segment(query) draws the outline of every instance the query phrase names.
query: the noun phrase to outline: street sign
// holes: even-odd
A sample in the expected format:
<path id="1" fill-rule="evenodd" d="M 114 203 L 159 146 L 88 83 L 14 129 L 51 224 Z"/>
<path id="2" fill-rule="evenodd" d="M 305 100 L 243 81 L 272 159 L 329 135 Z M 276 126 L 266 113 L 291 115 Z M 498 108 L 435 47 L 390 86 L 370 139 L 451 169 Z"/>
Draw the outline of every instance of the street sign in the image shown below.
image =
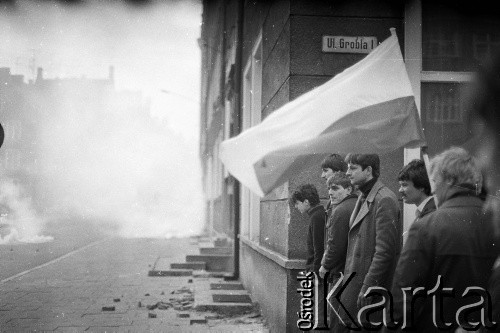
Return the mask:
<path id="1" fill-rule="evenodd" d="M 322 51 L 326 53 L 368 53 L 372 50 L 377 46 L 377 37 L 355 36 L 323 36 L 322 45 Z"/>

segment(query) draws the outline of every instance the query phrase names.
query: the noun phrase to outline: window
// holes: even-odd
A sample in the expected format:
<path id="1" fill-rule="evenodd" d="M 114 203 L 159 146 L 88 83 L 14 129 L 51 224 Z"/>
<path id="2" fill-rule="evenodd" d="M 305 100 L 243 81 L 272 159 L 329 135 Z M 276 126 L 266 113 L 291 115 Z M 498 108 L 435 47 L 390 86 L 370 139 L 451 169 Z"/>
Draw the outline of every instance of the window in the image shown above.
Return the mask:
<path id="1" fill-rule="evenodd" d="M 490 15 L 487 8 L 472 4 L 469 8 L 442 4 L 427 0 L 415 0 L 407 2 L 405 18 L 405 55 L 407 68 L 420 112 L 425 135 L 429 145 L 428 150 L 431 156 L 453 145 L 461 145 L 469 139 L 464 116 L 467 102 L 465 98 L 473 73 L 500 43 L 500 19 Z M 420 151 L 407 158 L 419 158 Z"/>
<path id="2" fill-rule="evenodd" d="M 243 75 L 243 114 L 242 129 L 245 130 L 261 122 L 261 114 L 262 110 L 261 101 L 262 75 L 262 34 L 260 34 L 256 42 L 251 55 L 246 64 Z M 253 241 L 258 242 L 260 234 L 260 197 L 254 194 L 242 185 L 240 194 L 241 198 L 241 208 L 240 210 L 242 235 L 246 236 Z"/>
<path id="3" fill-rule="evenodd" d="M 500 20 L 490 15 L 486 7 L 481 13 L 478 5 L 471 4 L 470 10 L 465 7 L 446 5 L 427 0 L 423 0 L 421 5 L 422 9 L 422 66 L 424 71 L 436 71 L 469 72 L 475 70 L 500 42 Z"/>
<path id="4" fill-rule="evenodd" d="M 426 110 L 426 117 L 425 121 L 429 123 L 442 124 L 463 124 L 463 117 L 465 100 L 460 98 L 460 85 L 453 83 L 427 83 L 422 86 L 422 108 Z"/>

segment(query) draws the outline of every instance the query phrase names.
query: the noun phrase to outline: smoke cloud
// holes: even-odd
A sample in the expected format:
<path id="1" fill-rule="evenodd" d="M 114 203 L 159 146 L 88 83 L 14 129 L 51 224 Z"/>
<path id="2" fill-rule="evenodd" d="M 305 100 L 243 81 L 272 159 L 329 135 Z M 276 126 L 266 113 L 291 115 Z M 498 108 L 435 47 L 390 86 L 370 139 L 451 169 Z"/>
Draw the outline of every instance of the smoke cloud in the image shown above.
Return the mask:
<path id="1" fill-rule="evenodd" d="M 0 48 L 0 67 L 7 67 L 31 80 L 36 80 L 35 67 L 44 67 L 44 79 L 73 78 L 74 85 L 63 79 L 60 88 L 53 88 L 50 95 L 33 92 L 25 97 L 33 110 L 36 137 L 37 181 L 28 189 L 22 180 L 12 180 L 6 171 L 2 172 L 0 203 L 10 212 L 1 222 L 10 226 L 10 232 L 2 235 L 0 242 L 19 241 L 49 241 L 51 235 L 44 235 L 44 226 L 48 220 L 81 217 L 86 221 L 113 223 L 117 234 L 127 237 L 162 237 L 183 236 L 199 233 L 203 226 L 203 207 L 200 165 L 198 159 L 199 108 L 197 104 L 199 93 L 200 53 L 196 40 L 200 35 L 201 4 L 193 1 L 153 2 L 149 5 L 128 7 L 124 2 L 88 1 L 79 6 L 67 6 L 58 2 L 27 2 L 19 1 L 16 10 L 0 11 L 0 39 L 5 41 Z M 86 95 L 77 89 L 83 78 L 107 79 L 109 66 L 115 66 L 114 87 L 118 93 Z M 8 144 L 8 126 L 4 146 Z"/>

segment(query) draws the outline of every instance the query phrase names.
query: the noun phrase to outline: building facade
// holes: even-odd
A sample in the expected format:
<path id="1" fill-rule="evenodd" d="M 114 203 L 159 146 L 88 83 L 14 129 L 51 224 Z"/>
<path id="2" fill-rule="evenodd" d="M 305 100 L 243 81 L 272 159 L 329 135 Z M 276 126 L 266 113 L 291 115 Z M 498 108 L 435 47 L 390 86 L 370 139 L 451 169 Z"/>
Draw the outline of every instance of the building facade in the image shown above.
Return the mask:
<path id="1" fill-rule="evenodd" d="M 324 50 L 323 36 L 375 37 L 379 43 L 389 37 L 391 26 L 396 29 L 428 143 L 428 151 L 431 156 L 452 145 L 463 145 L 468 138 L 465 114 L 467 108 L 466 93 L 478 65 L 500 45 L 500 22 L 498 12 L 484 4 L 463 4 L 422 0 L 402 1 L 308 1 L 294 0 L 252 1 L 221 0 L 204 2 L 202 33 L 200 40 L 202 51 L 202 66 L 200 156 L 202 163 L 208 229 L 213 235 L 227 237 L 234 243 L 235 276 L 240 278 L 262 310 L 273 332 L 296 331 L 300 301 L 296 274 L 305 267 L 307 222 L 288 202 L 289 194 L 304 182 L 315 184 L 326 202 L 327 195 L 324 183 L 320 176 L 320 166 L 305 168 L 301 174 L 262 198 L 251 193 L 227 172 L 218 157 L 220 143 L 259 123 L 279 107 L 329 80 L 364 57 L 364 53 L 337 53 Z M 381 180 L 397 193 L 398 185 L 396 178 L 399 170 L 412 159 L 421 157 L 420 149 L 401 149 L 381 157 Z M 413 219 L 414 208 L 401 203 L 406 230 Z"/>

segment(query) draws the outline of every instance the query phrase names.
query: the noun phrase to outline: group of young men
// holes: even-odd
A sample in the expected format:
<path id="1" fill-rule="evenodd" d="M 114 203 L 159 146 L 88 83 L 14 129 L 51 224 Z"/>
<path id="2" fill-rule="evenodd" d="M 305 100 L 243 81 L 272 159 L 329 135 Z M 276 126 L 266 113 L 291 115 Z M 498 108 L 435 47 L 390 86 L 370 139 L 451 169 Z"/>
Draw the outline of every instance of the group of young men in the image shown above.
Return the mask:
<path id="1" fill-rule="evenodd" d="M 321 205 L 317 189 L 311 184 L 301 185 L 291 196 L 292 204 L 301 212 L 309 215 L 310 225 L 307 240 L 308 256 L 305 268 L 319 277 L 320 284 L 329 283 L 330 290 L 328 324 L 332 332 L 387 330 L 405 330 L 423 332 L 438 332 L 442 330 L 469 329 L 493 329 L 497 326 L 492 318 L 491 300 L 488 291 L 492 269 L 499 252 L 496 242 L 494 225 L 484 207 L 483 177 L 478 163 L 465 149 L 453 147 L 434 157 L 430 163 L 430 181 L 424 161 L 414 160 L 402 168 L 397 177 L 400 185 L 399 192 L 405 204 L 416 205 L 416 215 L 407 233 L 404 232 L 402 215 L 396 194 L 380 181 L 380 160 L 377 154 L 349 154 L 344 158 L 337 154 L 330 155 L 322 163 L 322 175 L 328 188 L 329 199 L 326 209 Z M 328 296 L 321 294 L 319 298 L 323 300 Z"/>

